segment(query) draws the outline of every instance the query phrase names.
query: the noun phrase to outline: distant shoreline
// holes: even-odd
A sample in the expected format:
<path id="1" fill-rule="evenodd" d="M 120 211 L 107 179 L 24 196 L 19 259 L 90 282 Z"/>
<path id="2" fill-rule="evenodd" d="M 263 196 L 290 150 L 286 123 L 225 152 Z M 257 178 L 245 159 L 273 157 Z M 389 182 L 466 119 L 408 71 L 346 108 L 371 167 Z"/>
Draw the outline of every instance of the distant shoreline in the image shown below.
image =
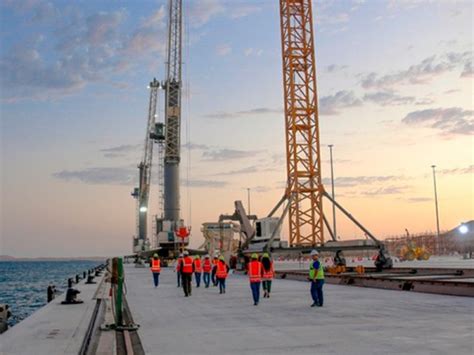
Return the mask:
<path id="1" fill-rule="evenodd" d="M 99 256 L 94 256 L 88 257 L 84 256 L 78 257 L 14 257 L 6 255 L 0 255 L 0 262 L 11 261 L 69 261 L 92 260 L 101 260 L 101 261 L 105 260 L 111 257 Z"/>

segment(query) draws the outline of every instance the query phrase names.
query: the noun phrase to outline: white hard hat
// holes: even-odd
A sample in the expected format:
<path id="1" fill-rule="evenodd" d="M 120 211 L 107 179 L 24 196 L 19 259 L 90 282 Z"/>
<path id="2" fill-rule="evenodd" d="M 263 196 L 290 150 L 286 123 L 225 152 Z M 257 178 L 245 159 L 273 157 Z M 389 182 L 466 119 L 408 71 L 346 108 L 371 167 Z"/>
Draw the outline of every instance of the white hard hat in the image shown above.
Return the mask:
<path id="1" fill-rule="evenodd" d="M 211 255 L 207 254 L 206 253 L 205 258 L 210 258 L 210 256 Z"/>
<path id="2" fill-rule="evenodd" d="M 183 253 L 181 253 L 180 252 L 179 257 L 183 257 Z"/>
<path id="3" fill-rule="evenodd" d="M 319 255 L 319 252 L 316 250 L 312 250 L 310 254 L 311 256 L 318 255 Z"/>
<path id="4" fill-rule="evenodd" d="M 188 256 L 189 255 L 189 251 L 185 250 L 183 253 L 183 255 Z"/>

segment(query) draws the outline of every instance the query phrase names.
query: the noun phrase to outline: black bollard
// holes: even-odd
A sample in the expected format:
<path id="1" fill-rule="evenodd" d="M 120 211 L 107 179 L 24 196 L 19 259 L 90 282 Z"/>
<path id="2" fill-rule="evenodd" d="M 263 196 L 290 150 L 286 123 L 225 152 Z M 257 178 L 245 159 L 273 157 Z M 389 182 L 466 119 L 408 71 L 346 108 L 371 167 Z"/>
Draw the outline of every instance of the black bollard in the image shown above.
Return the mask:
<path id="1" fill-rule="evenodd" d="M 68 288 L 71 288 L 72 286 L 73 281 L 72 278 L 68 278 Z"/>

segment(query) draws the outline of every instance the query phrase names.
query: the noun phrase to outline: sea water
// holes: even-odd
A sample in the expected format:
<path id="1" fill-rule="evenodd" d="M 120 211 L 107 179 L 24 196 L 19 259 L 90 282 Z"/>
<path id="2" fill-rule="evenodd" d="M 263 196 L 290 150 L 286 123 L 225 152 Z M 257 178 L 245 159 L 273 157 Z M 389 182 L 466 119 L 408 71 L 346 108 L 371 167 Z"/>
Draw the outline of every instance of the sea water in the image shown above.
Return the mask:
<path id="1" fill-rule="evenodd" d="M 0 261 L 0 304 L 9 304 L 13 316 L 9 320 L 9 325 L 13 325 L 22 320 L 47 303 L 47 288 L 50 283 L 54 284 L 58 292 L 64 292 L 67 287 L 67 279 L 78 274 L 82 275 L 83 272 L 101 264 L 101 262 L 96 260 L 76 260 L 72 261 Z M 58 293 L 56 297 L 62 297 Z"/>

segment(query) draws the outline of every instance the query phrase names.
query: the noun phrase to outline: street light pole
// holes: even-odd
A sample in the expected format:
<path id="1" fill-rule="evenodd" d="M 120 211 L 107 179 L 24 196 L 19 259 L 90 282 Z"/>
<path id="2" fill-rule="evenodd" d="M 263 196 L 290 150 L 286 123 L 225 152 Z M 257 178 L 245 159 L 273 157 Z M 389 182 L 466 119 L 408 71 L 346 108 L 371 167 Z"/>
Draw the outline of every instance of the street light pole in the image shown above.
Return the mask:
<path id="1" fill-rule="evenodd" d="M 329 145 L 328 146 L 330 150 L 330 154 L 331 174 L 332 194 L 332 199 L 335 200 L 335 192 L 334 179 L 333 160 L 333 156 L 332 152 L 333 144 Z M 335 205 L 333 202 L 332 206 L 333 214 L 333 234 L 336 240 L 337 240 L 336 220 L 336 214 Z"/>
<path id="2" fill-rule="evenodd" d="M 247 195 L 248 199 L 248 213 L 250 216 L 250 188 L 247 188 L 248 196 Z"/>
<path id="3" fill-rule="evenodd" d="M 437 192 L 436 177 L 436 173 L 435 171 L 436 165 L 432 165 L 433 174 L 434 190 L 435 203 L 436 219 L 437 234 L 436 243 L 436 249 L 439 256 L 440 253 L 440 235 L 439 218 L 438 201 Z"/>

